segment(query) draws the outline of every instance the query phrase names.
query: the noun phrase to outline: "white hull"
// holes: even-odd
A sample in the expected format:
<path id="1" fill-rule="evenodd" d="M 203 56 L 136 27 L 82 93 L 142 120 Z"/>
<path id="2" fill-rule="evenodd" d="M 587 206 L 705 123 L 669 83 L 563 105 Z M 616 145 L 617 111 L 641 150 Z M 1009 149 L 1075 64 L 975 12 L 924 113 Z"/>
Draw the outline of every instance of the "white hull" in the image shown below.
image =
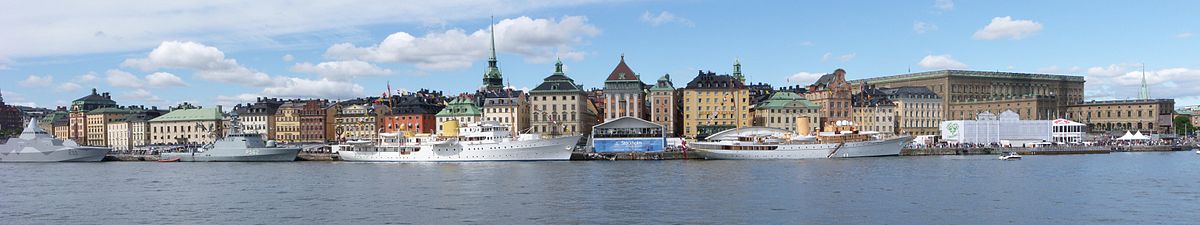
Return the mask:
<path id="1" fill-rule="evenodd" d="M 856 142 L 849 142 L 838 148 L 839 143 L 806 144 L 786 145 L 760 145 L 764 146 L 779 146 L 773 150 L 723 150 L 721 142 L 704 142 L 689 144 L 689 148 L 695 149 L 707 159 L 802 159 L 835 158 L 869 157 L 882 156 L 898 156 L 903 146 L 913 139 L 910 135 L 891 139 Z"/>
<path id="2" fill-rule="evenodd" d="M 509 141 L 497 143 L 451 142 L 446 143 L 421 145 L 419 151 L 405 153 L 394 151 L 349 150 L 347 145 L 334 146 L 341 161 L 394 162 L 451 162 L 474 161 L 531 161 L 554 160 L 569 160 L 573 148 L 581 136 L 571 136 L 525 141 Z"/>

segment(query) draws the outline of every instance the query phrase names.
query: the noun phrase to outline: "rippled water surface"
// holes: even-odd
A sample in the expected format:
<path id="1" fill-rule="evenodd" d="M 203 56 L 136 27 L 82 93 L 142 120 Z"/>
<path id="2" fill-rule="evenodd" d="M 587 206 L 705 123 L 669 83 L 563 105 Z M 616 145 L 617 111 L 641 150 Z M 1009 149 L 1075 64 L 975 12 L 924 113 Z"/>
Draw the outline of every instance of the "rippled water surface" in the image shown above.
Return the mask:
<path id="1" fill-rule="evenodd" d="M 989 156 L 906 157 L 788 161 L 602 161 L 455 163 L 358 163 L 336 162 L 252 163 L 177 163 L 131 162 L 25 164 L 0 163 L 0 224 L 152 223 L 207 224 L 253 223 L 320 224 L 343 223 L 491 224 L 600 223 L 605 224 L 672 223 L 740 224 L 744 223 L 931 224 L 1099 224 L 1200 223 L 1200 156 L 1190 152 L 1118 153 L 1100 155 L 1028 156 L 1022 161 L 1001 161 Z"/>

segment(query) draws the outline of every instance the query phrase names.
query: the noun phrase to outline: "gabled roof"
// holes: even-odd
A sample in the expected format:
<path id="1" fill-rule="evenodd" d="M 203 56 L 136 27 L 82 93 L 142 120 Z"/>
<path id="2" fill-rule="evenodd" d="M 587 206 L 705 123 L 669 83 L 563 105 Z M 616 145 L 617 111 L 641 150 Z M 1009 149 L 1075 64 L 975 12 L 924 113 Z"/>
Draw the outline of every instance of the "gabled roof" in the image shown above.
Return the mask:
<path id="1" fill-rule="evenodd" d="M 794 107 L 816 108 L 820 108 L 820 106 L 810 101 L 798 94 L 791 92 L 777 92 L 754 107 L 757 109 L 778 109 Z"/>
<path id="2" fill-rule="evenodd" d="M 110 104 L 115 104 L 115 102 L 108 97 L 98 94 L 96 89 L 92 89 L 92 94 L 88 95 L 75 100 L 75 102 L 91 103 Z M 107 93 L 104 94 L 107 95 Z"/>
<path id="3" fill-rule="evenodd" d="M 639 77 L 638 77 L 624 61 L 624 56 L 622 55 L 618 64 L 617 65 L 607 78 L 606 81 L 640 81 Z"/>
<path id="4" fill-rule="evenodd" d="M 656 83 L 650 90 L 673 90 L 675 89 L 671 80 L 670 81 L 670 76 L 669 74 L 665 74 L 665 75 L 659 78 Z"/>
<path id="5" fill-rule="evenodd" d="M 200 108 L 198 109 L 180 109 L 174 110 L 166 114 L 150 120 L 150 122 L 166 122 L 189 121 L 207 121 L 222 120 L 224 115 L 216 108 Z"/>
<path id="6" fill-rule="evenodd" d="M 698 75 L 691 81 L 686 86 L 687 89 L 745 89 L 746 87 L 743 82 L 730 75 L 717 75 L 710 71 L 711 72 L 700 71 Z"/>
<path id="7" fill-rule="evenodd" d="M 466 97 L 460 97 L 453 100 L 444 108 L 435 115 L 438 117 L 446 117 L 469 116 L 481 116 L 482 112 L 476 104 L 470 98 Z"/>

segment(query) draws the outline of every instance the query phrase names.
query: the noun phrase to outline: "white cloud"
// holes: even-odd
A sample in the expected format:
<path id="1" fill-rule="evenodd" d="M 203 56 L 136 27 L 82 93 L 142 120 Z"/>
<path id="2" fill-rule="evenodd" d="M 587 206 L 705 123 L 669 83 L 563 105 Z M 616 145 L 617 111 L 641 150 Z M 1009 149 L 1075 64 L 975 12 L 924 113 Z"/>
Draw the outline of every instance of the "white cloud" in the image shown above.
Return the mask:
<path id="1" fill-rule="evenodd" d="M 1142 67 L 1140 64 L 1124 63 L 1093 67 L 1087 68 L 1085 96 L 1090 99 L 1126 99 L 1138 97 L 1143 77 Z M 1200 69 L 1179 67 L 1153 70 L 1146 70 L 1144 74 L 1146 82 L 1152 98 L 1170 98 L 1174 99 L 1185 98 L 1192 98 L 1200 96 L 1200 89 L 1193 88 L 1200 85 Z"/>
<path id="2" fill-rule="evenodd" d="M 256 94 L 244 93 L 234 96 L 230 96 L 220 95 L 216 97 L 216 102 L 217 104 L 227 108 L 232 109 L 232 106 L 239 104 L 256 102 L 258 97 L 261 95 Z"/>
<path id="3" fill-rule="evenodd" d="M 186 69 L 195 71 L 195 76 L 206 80 L 255 86 L 264 86 L 271 85 L 272 81 L 269 75 L 242 66 L 234 59 L 227 59 L 222 51 L 216 48 L 193 42 L 165 41 L 149 53 L 146 58 L 139 58 L 127 59 L 122 63 L 123 67 L 137 68 L 147 72 L 159 69 Z"/>
<path id="4" fill-rule="evenodd" d="M 490 15 L 517 15 L 532 11 L 600 2 L 595 0 L 569 1 L 522 1 L 518 2 L 499 0 L 438 1 L 407 1 L 400 4 L 394 1 L 380 0 L 352 0 L 299 4 L 290 0 L 266 0 L 243 2 L 211 1 L 129 2 L 122 1 L 101 3 L 87 0 L 65 0 L 50 2 L 26 2 L 4 5 L 4 13 L 0 15 L 0 26 L 12 32 L 0 32 L 0 51 L 15 59 L 54 55 L 76 55 L 111 52 L 125 52 L 154 47 L 161 41 L 186 37 L 190 40 L 226 46 L 236 45 L 241 48 L 267 48 L 296 44 L 288 42 L 328 43 L 328 37 L 294 38 L 298 34 L 329 32 L 327 36 L 338 37 L 362 31 L 356 27 L 378 24 L 437 24 L 457 21 L 485 19 Z"/>
<path id="5" fill-rule="evenodd" d="M 25 95 L 20 93 L 4 90 L 0 90 L 0 94 L 4 97 L 6 104 L 11 105 L 25 106 L 34 107 L 38 107 L 38 104 L 35 102 L 29 101 Z"/>
<path id="6" fill-rule="evenodd" d="M 788 77 L 787 80 L 788 82 L 800 84 L 805 85 L 810 84 L 818 80 L 821 76 L 826 75 L 823 73 L 798 72 Z"/>
<path id="7" fill-rule="evenodd" d="M 57 87 L 54 89 L 58 92 L 73 92 L 78 90 L 82 87 L 81 86 L 73 82 L 68 82 L 61 84 Z"/>
<path id="8" fill-rule="evenodd" d="M 670 23 L 674 23 L 689 27 L 694 27 L 694 23 L 690 20 L 686 18 L 681 17 L 667 11 L 663 11 L 656 15 L 653 14 L 647 11 L 640 17 L 641 21 L 656 27 L 661 25 Z"/>
<path id="9" fill-rule="evenodd" d="M 156 72 L 145 77 L 146 82 L 153 87 L 159 87 L 182 86 L 189 86 L 182 79 L 175 75 L 170 73 L 162 72 Z"/>
<path id="10" fill-rule="evenodd" d="M 326 79 L 315 80 L 300 78 L 284 78 L 280 85 L 264 88 L 262 96 L 289 98 L 314 98 L 347 99 L 364 96 L 364 88 L 355 83 L 344 81 L 337 81 Z"/>
<path id="11" fill-rule="evenodd" d="M 924 33 L 938 30 L 938 26 L 934 24 L 921 21 L 915 21 L 912 28 L 914 32 L 918 34 L 922 34 Z"/>
<path id="12" fill-rule="evenodd" d="M 934 7 L 939 10 L 946 11 L 948 11 L 953 10 L 955 6 L 953 1 L 951 0 L 935 0 Z"/>
<path id="13" fill-rule="evenodd" d="M 854 59 L 856 57 L 856 53 L 852 53 L 841 55 L 835 55 L 832 53 L 828 53 L 828 52 L 822 55 L 822 61 L 824 62 L 828 61 L 833 60 L 844 62 Z"/>
<path id="14" fill-rule="evenodd" d="M 430 32 L 419 38 L 405 32 L 398 32 L 390 35 L 377 45 L 365 47 L 359 47 L 349 43 L 335 44 L 326 50 L 325 57 L 337 60 L 357 60 L 380 63 L 411 63 L 420 69 L 430 69 L 437 70 L 469 68 L 472 62 L 477 62 L 489 54 L 490 34 L 487 29 L 480 29 L 469 34 L 460 29 L 452 29 L 441 32 Z M 501 20 L 495 25 L 497 50 L 503 52 L 514 53 L 526 57 L 526 61 L 537 62 L 553 60 L 556 54 L 566 59 L 581 60 L 585 54 L 573 50 L 574 46 L 584 44 L 584 38 L 600 34 L 600 30 L 587 22 L 587 18 L 579 16 L 566 16 L 560 19 L 532 19 L 528 17 Z"/>
<path id="15" fill-rule="evenodd" d="M 29 75 L 26 79 L 19 82 L 20 85 L 28 87 L 43 87 L 50 86 L 53 82 L 53 77 L 48 75 L 43 76 L 33 75 Z"/>
<path id="16" fill-rule="evenodd" d="M 106 72 L 106 80 L 110 86 L 116 87 L 139 88 L 144 87 L 144 82 L 134 75 L 130 73 L 124 71 L 118 70 L 110 70 Z"/>
<path id="17" fill-rule="evenodd" d="M 88 73 L 81 75 L 75 79 L 77 80 L 75 81 L 84 82 L 90 82 L 98 80 L 98 77 L 95 72 L 91 71 L 88 72 Z"/>
<path id="18" fill-rule="evenodd" d="M 1194 34 L 1190 32 L 1182 32 L 1184 33 L 1180 33 L 1174 36 L 1177 39 L 1188 39 L 1194 36 Z"/>
<path id="19" fill-rule="evenodd" d="M 294 60 L 296 58 L 293 55 L 289 54 L 285 54 L 281 59 L 285 62 L 290 62 Z"/>
<path id="20" fill-rule="evenodd" d="M 290 69 L 295 72 L 308 73 L 314 73 L 326 78 L 337 80 L 347 80 L 354 77 L 361 76 L 388 75 L 393 72 L 389 69 L 384 69 L 372 64 L 366 62 L 355 60 L 341 61 L 324 62 L 314 65 L 310 63 L 297 63 Z"/>
<path id="21" fill-rule="evenodd" d="M 954 59 L 953 59 L 951 55 L 927 55 L 917 64 L 923 68 L 930 69 L 966 69 L 968 66 L 965 64 Z"/>
<path id="22" fill-rule="evenodd" d="M 166 102 L 166 101 L 150 92 L 144 89 L 137 89 L 132 92 L 130 92 L 123 94 L 123 97 L 129 98 L 134 100 L 141 101 L 145 103 L 162 103 Z"/>
<path id="23" fill-rule="evenodd" d="M 1043 29 L 1043 25 L 1037 22 L 1030 20 L 1014 20 L 1009 16 L 1003 17 L 996 17 L 992 19 L 990 23 L 983 28 L 974 33 L 973 38 L 975 39 L 986 40 L 1006 39 L 1019 40 L 1030 36 Z"/>
<path id="24" fill-rule="evenodd" d="M 6 70 L 10 69 L 8 65 L 13 63 L 12 60 L 2 55 L 0 55 L 0 70 Z"/>

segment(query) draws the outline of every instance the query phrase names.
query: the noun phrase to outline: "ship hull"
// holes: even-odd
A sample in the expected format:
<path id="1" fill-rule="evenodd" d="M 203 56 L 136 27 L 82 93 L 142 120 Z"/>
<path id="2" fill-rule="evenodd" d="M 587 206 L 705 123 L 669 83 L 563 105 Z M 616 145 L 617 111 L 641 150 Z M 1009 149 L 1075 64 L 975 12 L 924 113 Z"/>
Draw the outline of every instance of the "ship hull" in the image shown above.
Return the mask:
<path id="1" fill-rule="evenodd" d="M 709 143 L 699 143 L 688 146 L 694 148 L 707 159 L 803 159 L 836 158 L 871 157 L 886 156 L 898 156 L 902 148 L 914 138 L 905 136 L 891 139 L 847 143 L 839 148 L 837 143 L 786 145 L 780 145 L 776 150 L 721 150 L 720 145 Z"/>
<path id="2" fill-rule="evenodd" d="M 422 146 L 420 151 L 405 153 L 390 151 L 338 151 L 339 158 L 343 161 L 374 162 L 458 162 L 481 161 L 554 161 L 569 160 L 571 155 L 571 149 L 582 136 L 567 136 L 562 137 L 528 141 L 516 141 L 499 143 L 471 145 L 459 143 L 440 145 L 428 145 Z"/>
<path id="3" fill-rule="evenodd" d="M 161 153 L 159 158 L 168 160 L 178 158 L 182 162 L 286 162 L 295 161 L 300 149 L 298 148 L 255 148 L 236 151 L 223 151 L 219 150 L 206 152 L 200 152 L 192 153 L 188 152 L 178 153 Z"/>
<path id="4" fill-rule="evenodd" d="M 17 151 L 0 154 L 0 162 L 101 162 L 111 149 L 103 148 L 77 147 L 79 148 L 67 148 L 56 150 L 43 152 L 35 151 Z"/>

